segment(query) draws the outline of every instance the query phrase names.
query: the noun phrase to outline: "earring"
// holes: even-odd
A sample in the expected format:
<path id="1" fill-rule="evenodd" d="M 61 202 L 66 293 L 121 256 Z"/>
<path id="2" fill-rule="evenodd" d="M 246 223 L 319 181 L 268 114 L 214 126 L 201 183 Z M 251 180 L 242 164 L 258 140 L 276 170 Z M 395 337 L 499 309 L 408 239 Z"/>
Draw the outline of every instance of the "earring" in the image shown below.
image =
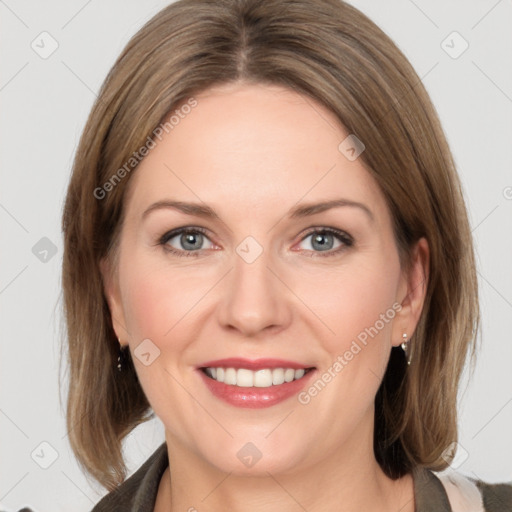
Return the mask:
<path id="1" fill-rule="evenodd" d="M 407 339 L 407 334 L 405 333 L 404 332 L 402 336 L 403 340 L 401 346 L 405 354 L 408 366 L 409 364 L 410 366 L 409 342 Z"/>
<path id="2" fill-rule="evenodd" d="M 117 370 L 120 372 L 122 372 L 122 363 L 124 359 L 123 347 L 122 346 L 119 338 L 118 337 L 119 345 L 119 354 L 117 360 Z"/>

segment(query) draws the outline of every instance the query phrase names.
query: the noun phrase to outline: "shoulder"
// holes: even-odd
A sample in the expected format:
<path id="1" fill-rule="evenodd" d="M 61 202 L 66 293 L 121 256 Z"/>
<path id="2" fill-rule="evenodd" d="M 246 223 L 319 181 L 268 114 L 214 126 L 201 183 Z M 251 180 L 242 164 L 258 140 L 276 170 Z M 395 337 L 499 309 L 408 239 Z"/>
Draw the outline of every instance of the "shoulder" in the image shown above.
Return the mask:
<path id="1" fill-rule="evenodd" d="M 471 479 L 481 492 L 483 498 L 484 510 L 491 512 L 512 512 L 512 482 L 491 484 L 477 479 Z"/>
<path id="2" fill-rule="evenodd" d="M 479 479 L 468 476 L 449 468 L 441 472 L 430 472 L 434 477 L 440 481 L 443 486 L 450 504 L 452 512 L 512 512 L 512 482 L 506 483 L 491 484 Z"/>
<path id="3" fill-rule="evenodd" d="M 165 441 L 144 463 L 138 470 L 114 490 L 102 498 L 100 502 L 93 508 L 91 512 L 109 512 L 113 511 L 120 512 L 152 512 L 153 510 L 161 477 L 168 465 L 167 447 Z"/>

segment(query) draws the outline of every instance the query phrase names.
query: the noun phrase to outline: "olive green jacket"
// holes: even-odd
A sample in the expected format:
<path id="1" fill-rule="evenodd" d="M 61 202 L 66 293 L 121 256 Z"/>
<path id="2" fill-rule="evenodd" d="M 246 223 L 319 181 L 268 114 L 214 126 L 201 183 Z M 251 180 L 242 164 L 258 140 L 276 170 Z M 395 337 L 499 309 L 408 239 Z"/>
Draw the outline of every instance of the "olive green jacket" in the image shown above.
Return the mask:
<path id="1" fill-rule="evenodd" d="M 438 474 L 423 468 L 416 468 L 413 473 L 416 512 L 484 512 L 512 512 L 512 484 L 488 484 L 482 481 L 462 476 L 454 472 L 443 472 Z M 92 512 L 153 512 L 160 480 L 168 464 L 167 446 L 164 442 L 138 470 L 115 490 L 107 495 L 93 508 Z M 470 505 L 467 501 L 472 495 L 477 505 Z M 462 495 L 455 492 L 462 487 Z"/>

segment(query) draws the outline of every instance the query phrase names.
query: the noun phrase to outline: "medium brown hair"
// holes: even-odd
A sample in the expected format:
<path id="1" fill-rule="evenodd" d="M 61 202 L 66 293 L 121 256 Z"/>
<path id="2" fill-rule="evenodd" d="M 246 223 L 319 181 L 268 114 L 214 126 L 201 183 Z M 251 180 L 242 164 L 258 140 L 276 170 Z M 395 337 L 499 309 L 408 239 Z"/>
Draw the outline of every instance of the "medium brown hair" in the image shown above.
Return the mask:
<path id="1" fill-rule="evenodd" d="M 153 415 L 128 354 L 127 369 L 118 374 L 116 367 L 119 347 L 114 331 L 99 266 L 101 260 L 113 258 L 123 220 L 123 198 L 136 166 L 98 199 L 96 191 L 112 178 L 174 110 L 192 96 L 212 86 L 237 81 L 285 86 L 316 101 L 330 109 L 350 133 L 355 135 L 367 146 L 360 159 L 382 189 L 393 219 L 395 236 L 403 269 L 408 267 L 411 248 L 420 237 L 426 237 L 430 250 L 430 267 L 425 301 L 420 320 L 412 339 L 412 363 L 408 368 L 400 349 L 393 349 L 383 382 L 376 396 L 374 450 L 378 462 L 389 477 L 398 478 L 420 465 L 436 471 L 448 466 L 442 451 L 457 438 L 457 390 L 469 348 L 473 357 L 479 319 L 476 275 L 471 235 L 459 179 L 434 107 L 412 66 L 387 35 L 357 9 L 339 0 L 179 0 L 159 12 L 131 39 L 106 78 L 85 127 L 76 154 L 63 213 L 64 252 L 62 277 L 69 366 L 69 389 L 67 401 L 67 425 L 72 449 L 85 470 L 110 490 L 123 481 L 127 473 L 122 454 L 122 440 L 137 425 Z"/>

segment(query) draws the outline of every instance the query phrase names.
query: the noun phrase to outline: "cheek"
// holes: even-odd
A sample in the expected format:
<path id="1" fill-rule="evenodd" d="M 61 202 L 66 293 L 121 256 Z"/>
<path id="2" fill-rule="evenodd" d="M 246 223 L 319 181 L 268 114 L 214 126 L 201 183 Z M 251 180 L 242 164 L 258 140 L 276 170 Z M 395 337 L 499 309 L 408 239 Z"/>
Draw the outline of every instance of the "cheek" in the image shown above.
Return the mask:
<path id="1" fill-rule="evenodd" d="M 193 307 L 205 293 L 203 288 L 197 286 L 199 281 L 184 272 L 174 271 L 167 266 L 143 255 L 139 257 L 132 251 L 132 256 L 123 269 L 122 280 L 123 307 L 128 330 L 131 339 L 130 344 L 138 379 L 151 406 L 169 430 L 183 438 L 187 437 L 186 427 L 189 423 L 187 418 L 202 415 L 200 411 L 179 383 L 184 379 L 181 370 L 187 369 L 186 352 L 191 339 L 195 339 L 194 333 L 189 321 L 194 312 Z M 147 365 L 137 357 L 137 348 L 144 339 L 149 339 L 161 352 L 156 356 L 150 345 L 149 351 L 152 361 Z"/>
<path id="2" fill-rule="evenodd" d="M 126 287 L 123 297 L 123 307 L 127 324 L 127 328 L 134 343 L 146 338 L 150 338 L 158 345 L 158 341 L 173 326 L 173 318 L 169 316 L 168 302 L 176 303 L 177 293 L 175 288 L 164 286 L 162 280 L 156 282 L 153 276 L 142 276 L 132 275 L 125 281 Z"/>
<path id="3" fill-rule="evenodd" d="M 324 337 L 326 351 L 334 358 L 348 350 L 369 356 L 380 357 L 388 351 L 392 322 L 396 315 L 396 290 L 399 277 L 399 262 L 392 260 L 385 262 L 373 262 L 366 264 L 359 264 L 348 271 L 332 275 L 318 295 L 317 302 L 320 306 L 319 315 L 335 334 Z M 357 345 L 361 348 L 359 353 Z"/>
<path id="4" fill-rule="evenodd" d="M 176 341 L 176 333 L 179 329 L 181 321 L 188 319 L 188 315 L 193 314 L 194 307 L 205 294 L 208 289 L 208 281 L 207 276 L 170 268 L 152 258 L 142 256 L 138 258 L 134 256 L 125 266 L 121 281 L 124 285 L 122 290 L 123 302 L 123 308 L 128 331 L 134 343 L 145 338 L 150 338 L 155 344 L 160 345 L 172 337 Z"/>

